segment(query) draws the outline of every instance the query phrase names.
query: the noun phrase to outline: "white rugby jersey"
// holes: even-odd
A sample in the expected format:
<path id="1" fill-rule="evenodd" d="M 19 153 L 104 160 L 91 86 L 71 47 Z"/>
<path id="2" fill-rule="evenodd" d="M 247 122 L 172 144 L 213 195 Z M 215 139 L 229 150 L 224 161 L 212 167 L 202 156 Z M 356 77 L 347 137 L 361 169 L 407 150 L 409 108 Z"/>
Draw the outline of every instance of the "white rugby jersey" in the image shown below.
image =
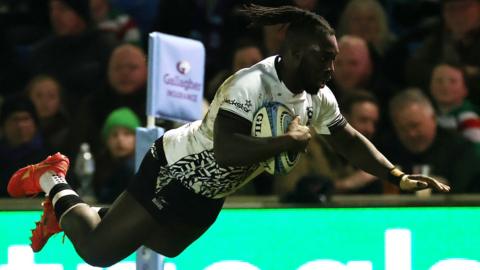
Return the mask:
<path id="1" fill-rule="evenodd" d="M 283 103 L 299 116 L 303 125 L 312 126 L 319 134 L 329 134 L 329 128 L 339 125 L 343 125 L 345 121 L 339 110 L 337 102 L 331 90 L 327 87 L 322 88 L 317 95 L 310 95 L 305 92 L 295 95 L 279 80 L 275 67 L 275 55 L 256 64 L 249 68 L 243 69 L 234 74 L 221 85 L 205 118 L 166 132 L 163 139 L 163 144 L 168 165 L 161 168 L 157 182 L 157 190 L 173 179 L 180 181 L 183 185 L 197 193 L 212 198 L 219 198 L 229 195 L 263 171 L 262 167 L 258 164 L 247 167 L 220 167 L 215 160 L 213 149 L 213 136 L 214 124 L 219 108 L 231 112 L 252 122 L 255 112 L 264 104 L 273 101 Z"/>

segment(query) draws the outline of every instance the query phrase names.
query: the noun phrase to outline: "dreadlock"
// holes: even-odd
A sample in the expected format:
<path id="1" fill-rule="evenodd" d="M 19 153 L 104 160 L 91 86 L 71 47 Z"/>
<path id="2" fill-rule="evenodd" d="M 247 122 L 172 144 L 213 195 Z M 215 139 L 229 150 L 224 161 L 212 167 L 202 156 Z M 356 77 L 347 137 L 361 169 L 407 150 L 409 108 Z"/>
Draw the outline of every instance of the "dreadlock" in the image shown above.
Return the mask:
<path id="1" fill-rule="evenodd" d="M 250 18 L 251 25 L 257 26 L 281 24 L 289 24 L 287 32 L 287 40 L 293 41 L 314 35 L 323 38 L 327 36 L 334 35 L 335 31 L 323 17 L 312 12 L 308 11 L 292 6 L 268 7 L 251 4 L 243 7 L 243 9 L 239 11 Z"/>

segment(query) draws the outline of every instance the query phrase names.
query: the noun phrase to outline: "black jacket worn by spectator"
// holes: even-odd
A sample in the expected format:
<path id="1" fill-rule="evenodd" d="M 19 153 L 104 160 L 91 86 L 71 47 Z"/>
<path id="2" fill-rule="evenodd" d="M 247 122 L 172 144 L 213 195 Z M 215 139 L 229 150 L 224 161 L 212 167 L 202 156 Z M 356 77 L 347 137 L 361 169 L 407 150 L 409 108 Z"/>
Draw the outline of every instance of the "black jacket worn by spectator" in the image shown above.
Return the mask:
<path id="1" fill-rule="evenodd" d="M 477 165 L 480 164 L 480 157 L 473 144 L 462 137 L 462 136 L 439 127 L 437 127 L 437 133 L 433 143 L 428 149 L 421 153 L 410 153 L 395 137 L 385 138 L 384 143 L 379 147 L 383 153 L 406 173 L 412 173 L 413 166 L 417 165 L 426 164 L 430 166 L 430 175 L 447 179 L 452 188 L 451 193 L 474 193 L 480 191 L 480 167 Z"/>
<path id="2" fill-rule="evenodd" d="M 102 33 L 96 30 L 88 30 L 77 36 L 52 36 L 40 42 L 33 47 L 29 63 L 30 72 L 32 75 L 41 74 L 49 74 L 58 78 L 65 89 L 65 94 L 67 105 L 76 105 L 80 99 L 84 97 L 91 92 L 101 87 L 101 82 L 104 81 L 109 57 L 117 42 L 110 36 Z"/>

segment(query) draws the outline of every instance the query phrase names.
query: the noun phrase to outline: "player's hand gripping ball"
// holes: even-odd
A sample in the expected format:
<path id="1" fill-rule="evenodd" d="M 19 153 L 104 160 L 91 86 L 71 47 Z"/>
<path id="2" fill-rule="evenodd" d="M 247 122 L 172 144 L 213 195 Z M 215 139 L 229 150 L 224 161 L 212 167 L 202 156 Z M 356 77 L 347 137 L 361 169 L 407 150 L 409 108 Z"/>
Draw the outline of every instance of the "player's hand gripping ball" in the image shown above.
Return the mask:
<path id="1" fill-rule="evenodd" d="M 259 137 L 274 137 L 282 135 L 288 131 L 288 127 L 294 118 L 293 113 L 283 104 L 276 102 L 272 102 L 266 104 L 257 111 L 254 117 L 252 127 L 252 136 Z M 268 160 L 262 162 L 266 172 L 276 175 L 285 175 L 293 169 L 300 157 L 300 153 L 283 152 Z"/>

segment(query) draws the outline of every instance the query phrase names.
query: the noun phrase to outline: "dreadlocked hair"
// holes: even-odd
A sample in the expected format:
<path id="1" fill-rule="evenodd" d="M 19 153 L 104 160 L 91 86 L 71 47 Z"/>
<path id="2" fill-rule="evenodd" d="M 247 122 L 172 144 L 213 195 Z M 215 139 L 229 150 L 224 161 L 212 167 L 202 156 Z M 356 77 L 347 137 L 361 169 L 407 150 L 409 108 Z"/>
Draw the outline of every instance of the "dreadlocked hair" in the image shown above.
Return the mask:
<path id="1" fill-rule="evenodd" d="M 251 26 L 259 26 L 281 24 L 289 24 L 287 32 L 287 35 L 294 35 L 296 39 L 300 35 L 306 36 L 319 35 L 323 37 L 333 35 L 335 35 L 335 31 L 323 17 L 312 12 L 292 6 L 268 7 L 251 4 L 243 7 L 240 12 L 246 15 L 251 21 Z"/>

